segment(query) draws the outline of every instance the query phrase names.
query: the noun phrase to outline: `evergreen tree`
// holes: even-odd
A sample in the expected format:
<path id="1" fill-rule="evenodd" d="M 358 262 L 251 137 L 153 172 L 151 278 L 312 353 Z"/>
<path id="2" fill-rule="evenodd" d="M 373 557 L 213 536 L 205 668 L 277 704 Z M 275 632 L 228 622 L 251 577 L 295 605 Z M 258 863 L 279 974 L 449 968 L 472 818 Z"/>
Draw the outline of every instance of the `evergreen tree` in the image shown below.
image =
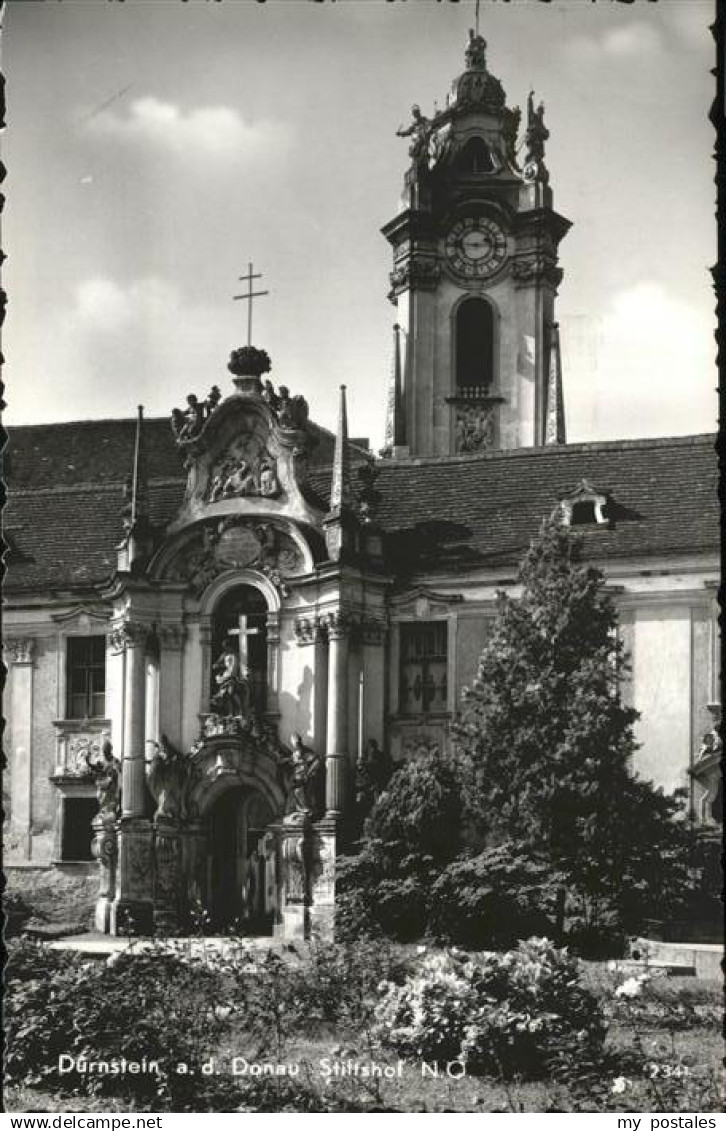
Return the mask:
<path id="1" fill-rule="evenodd" d="M 455 736 L 467 781 L 465 792 L 470 822 L 487 848 L 513 842 L 567 877 L 560 910 L 562 917 L 566 893 L 570 912 L 577 911 L 585 924 L 593 928 L 613 917 L 628 928 L 672 891 L 678 863 L 683 857 L 685 830 L 677 820 L 678 802 L 633 776 L 631 765 L 636 746 L 633 727 L 638 713 L 623 703 L 620 688 L 629 668 L 617 632 L 617 616 L 600 571 L 582 564 L 582 541 L 554 517 L 545 523 L 520 566 L 521 597 L 500 596 L 495 628 L 481 656 L 474 684 L 464 692 L 464 707 Z"/>
<path id="2" fill-rule="evenodd" d="M 338 860 L 336 930 L 341 938 L 379 931 L 403 939 L 415 939 L 425 933 L 429 921 L 432 884 L 459 851 L 462 822 L 462 801 L 457 770 L 451 759 L 434 747 L 423 746 L 394 773 L 386 788 L 376 801 L 366 822 L 363 847 L 356 855 Z"/>

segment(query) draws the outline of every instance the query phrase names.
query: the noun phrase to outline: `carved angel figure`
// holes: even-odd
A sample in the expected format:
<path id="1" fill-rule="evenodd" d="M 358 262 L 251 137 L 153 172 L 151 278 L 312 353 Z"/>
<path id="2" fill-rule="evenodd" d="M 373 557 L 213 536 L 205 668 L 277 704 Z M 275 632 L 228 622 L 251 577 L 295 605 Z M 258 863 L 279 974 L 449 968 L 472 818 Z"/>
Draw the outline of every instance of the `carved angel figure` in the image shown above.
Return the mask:
<path id="1" fill-rule="evenodd" d="M 544 143 L 550 136 L 547 128 L 544 123 L 544 106 L 542 102 L 535 110 L 534 103 L 534 92 L 530 91 L 527 102 L 527 129 L 525 135 L 525 143 L 526 149 L 524 170 L 526 179 L 547 182 L 548 174 L 544 164 L 545 148 Z"/>
<path id="2" fill-rule="evenodd" d="M 291 398 L 288 386 L 281 385 L 279 389 L 278 404 L 278 420 L 281 427 L 286 428 L 302 428 L 308 419 L 308 404 L 304 397 L 297 395 Z"/>
<path id="3" fill-rule="evenodd" d="M 264 497 L 271 498 L 276 497 L 280 492 L 280 484 L 273 464 L 270 461 L 266 460 L 262 462 L 260 469 L 260 480 L 259 487 L 260 495 Z"/>
<path id="4" fill-rule="evenodd" d="M 474 29 L 469 29 L 469 41 L 465 53 L 465 61 L 468 69 L 481 69 L 486 67 L 486 41 L 482 36 L 475 33 Z"/>
<path id="5" fill-rule="evenodd" d="M 120 808 L 121 786 L 120 778 L 121 770 L 121 765 L 118 759 L 114 756 L 112 744 L 107 738 L 102 744 L 101 757 L 92 762 L 90 758 L 91 752 L 90 748 L 86 750 L 85 759 L 88 770 L 95 776 L 97 784 L 97 798 L 99 806 L 99 816 L 107 818 L 115 818 Z"/>
<path id="6" fill-rule="evenodd" d="M 223 498 L 242 496 L 249 496 L 258 494 L 258 488 L 254 474 L 246 460 L 240 460 L 238 464 L 234 466 L 226 478 L 221 493 Z"/>
<path id="7" fill-rule="evenodd" d="M 213 385 L 204 403 L 205 416 L 208 418 L 216 408 L 222 398 L 221 390 L 217 385 Z"/>
<path id="8" fill-rule="evenodd" d="M 506 159 L 512 164 L 516 162 L 516 151 L 517 139 L 521 122 L 521 110 L 518 106 L 511 109 L 505 108 L 503 112 L 503 125 L 502 130 Z"/>
<path id="9" fill-rule="evenodd" d="M 409 153 L 415 167 L 427 167 L 429 142 L 432 130 L 431 121 L 423 115 L 418 104 L 413 104 L 412 109 L 413 122 L 407 127 L 401 126 L 396 132 L 399 137 L 412 137 Z"/>
<path id="10" fill-rule="evenodd" d="M 263 399 L 274 412 L 279 408 L 279 399 L 275 391 L 272 381 L 267 379 L 263 382 L 262 397 Z"/>
<path id="11" fill-rule="evenodd" d="M 310 813 L 314 819 L 322 815 L 325 807 L 325 763 L 323 757 L 304 745 L 299 734 L 295 733 L 291 737 L 291 746 L 289 756 L 280 760 L 279 766 L 289 774 L 288 816 Z"/>
<path id="12" fill-rule="evenodd" d="M 195 394 L 189 394 L 187 397 L 187 408 L 184 412 L 184 423 L 179 434 L 178 439 L 183 440 L 191 439 L 200 432 L 204 422 L 204 405 L 199 402 Z"/>
<path id="13" fill-rule="evenodd" d="M 171 744 L 166 735 L 162 735 L 159 743 L 150 743 L 155 748 L 151 761 L 147 766 L 147 779 L 150 791 L 157 805 L 155 817 L 175 821 L 183 821 L 192 815 L 191 789 L 194 776 L 192 763 L 186 755 Z"/>
<path id="14" fill-rule="evenodd" d="M 249 682 L 248 673 L 242 669 L 238 653 L 232 640 L 228 639 L 224 645 L 222 651 L 212 666 L 212 670 L 217 689 L 210 699 L 210 707 L 215 713 L 227 716 L 240 716 L 245 714 L 249 703 Z"/>

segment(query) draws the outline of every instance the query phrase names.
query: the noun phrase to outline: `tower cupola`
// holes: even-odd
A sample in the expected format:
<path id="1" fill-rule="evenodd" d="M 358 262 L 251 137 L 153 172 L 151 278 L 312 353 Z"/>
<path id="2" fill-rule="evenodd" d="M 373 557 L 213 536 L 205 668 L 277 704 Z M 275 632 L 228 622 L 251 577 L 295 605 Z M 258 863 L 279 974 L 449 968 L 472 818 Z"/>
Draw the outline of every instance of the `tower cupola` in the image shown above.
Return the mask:
<path id="1" fill-rule="evenodd" d="M 556 288 L 561 279 L 557 246 L 571 224 L 554 211 L 544 151 L 549 132 L 544 122 L 544 106 L 529 93 L 523 131 L 521 108 L 508 106 L 502 83 L 487 68 L 487 43 L 478 31 L 469 31 L 464 70 L 454 81 L 445 106 L 429 117 L 415 104 L 409 125 L 399 127 L 398 135 L 409 139 L 410 164 L 405 174 L 399 212 L 382 230 L 393 250 L 390 298 L 397 308 L 398 390 L 391 390 L 405 420 L 398 428 L 397 455 L 444 455 L 544 444 L 547 432 L 548 380 Z"/>

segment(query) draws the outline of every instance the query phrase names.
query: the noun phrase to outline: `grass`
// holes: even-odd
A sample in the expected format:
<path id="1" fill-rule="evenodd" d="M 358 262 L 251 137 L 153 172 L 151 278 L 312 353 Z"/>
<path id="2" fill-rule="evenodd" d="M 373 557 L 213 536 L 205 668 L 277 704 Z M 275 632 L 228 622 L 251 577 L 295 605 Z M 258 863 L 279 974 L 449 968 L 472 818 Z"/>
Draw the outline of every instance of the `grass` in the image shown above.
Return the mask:
<path id="1" fill-rule="evenodd" d="M 298 1080 L 320 1097 L 320 1112 L 326 1112 L 332 1097 L 356 1107 L 382 1111 L 466 1113 L 576 1111 L 648 1111 L 669 1113 L 722 1111 L 724 1099 L 720 1026 L 722 995 L 720 983 L 686 978 L 658 979 L 650 983 L 643 999 L 632 1003 L 613 997 L 613 990 L 623 979 L 609 971 L 606 963 L 586 963 L 582 980 L 606 1002 L 611 1019 L 602 1070 L 587 1078 L 582 1074 L 563 1080 L 505 1082 L 488 1077 L 448 1077 L 442 1068 L 437 1078 L 423 1072 L 420 1064 L 405 1064 L 401 1076 L 376 1082 L 350 1076 L 327 1083 L 320 1063 L 325 1057 L 397 1067 L 396 1056 L 370 1047 L 363 1032 L 322 1025 L 312 1034 L 292 1034 L 277 1059 L 267 1054 L 259 1059 L 300 1065 Z M 12 1112 L 142 1111 L 110 1097 L 61 1096 L 40 1089 L 13 1086 L 5 1092 L 5 1109 Z M 255 1039 L 238 1026 L 219 1055 L 220 1065 L 228 1065 L 231 1056 L 254 1058 Z M 268 1082 L 272 1091 L 285 1085 L 273 1079 Z M 246 1078 L 237 1077 L 242 1091 Z"/>

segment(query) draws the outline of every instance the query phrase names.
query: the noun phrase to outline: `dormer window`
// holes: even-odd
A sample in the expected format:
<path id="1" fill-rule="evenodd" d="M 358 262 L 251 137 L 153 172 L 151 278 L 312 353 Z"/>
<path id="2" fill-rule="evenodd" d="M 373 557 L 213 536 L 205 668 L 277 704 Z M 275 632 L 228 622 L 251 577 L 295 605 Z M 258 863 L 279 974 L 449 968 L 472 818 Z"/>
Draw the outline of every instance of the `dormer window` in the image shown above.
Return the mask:
<path id="1" fill-rule="evenodd" d="M 571 494 L 562 498 L 560 502 L 560 506 L 563 522 L 566 526 L 602 526 L 607 528 L 611 527 L 611 498 L 609 492 L 591 485 L 587 480 L 583 479 Z"/>

